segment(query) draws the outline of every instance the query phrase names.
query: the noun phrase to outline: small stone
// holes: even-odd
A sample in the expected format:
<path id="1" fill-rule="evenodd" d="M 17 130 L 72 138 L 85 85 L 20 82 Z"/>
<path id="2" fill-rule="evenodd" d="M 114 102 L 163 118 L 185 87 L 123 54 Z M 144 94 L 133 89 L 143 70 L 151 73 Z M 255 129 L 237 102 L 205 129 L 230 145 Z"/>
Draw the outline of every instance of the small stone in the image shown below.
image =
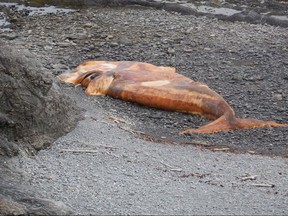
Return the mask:
<path id="1" fill-rule="evenodd" d="M 279 101 L 283 100 L 283 96 L 280 94 L 274 94 L 272 97 L 272 101 Z"/>
<path id="2" fill-rule="evenodd" d="M 78 33 L 74 33 L 68 36 L 68 39 L 85 39 L 87 36 L 87 32 L 85 31 L 81 32 L 80 34 L 80 32 Z"/>
<path id="3" fill-rule="evenodd" d="M 192 53 L 193 51 L 193 49 L 186 48 L 185 47 L 183 51 L 187 53 Z"/>
<path id="4" fill-rule="evenodd" d="M 84 27 L 89 28 L 91 28 L 93 25 L 93 23 L 88 22 L 90 23 L 86 23 L 85 22 Z"/>
<path id="5" fill-rule="evenodd" d="M 238 81 L 242 81 L 243 80 L 243 76 L 239 74 L 235 74 L 232 78 L 232 80 Z"/>
<path id="6" fill-rule="evenodd" d="M 246 78 L 246 80 L 254 82 L 264 80 L 264 79 L 265 78 L 260 75 L 254 75 L 256 76 L 251 76 Z"/>
<path id="7" fill-rule="evenodd" d="M 107 35 L 106 39 L 111 39 L 115 37 L 112 35 Z"/>
<path id="8" fill-rule="evenodd" d="M 102 57 L 101 53 L 100 52 L 102 51 L 98 50 L 100 51 L 93 54 L 93 58 L 98 58 Z"/>
<path id="9" fill-rule="evenodd" d="M 57 45 L 60 47 L 65 48 L 71 46 L 71 43 L 67 42 L 59 42 Z"/>
<path id="10" fill-rule="evenodd" d="M 53 64 L 52 67 L 53 69 L 62 70 L 68 69 L 66 65 L 60 64 Z"/>
<path id="11" fill-rule="evenodd" d="M 187 29 L 185 33 L 187 34 L 191 33 L 194 29 L 194 27 L 189 27 L 191 28 Z"/>
<path id="12" fill-rule="evenodd" d="M 91 50 L 95 49 L 95 46 L 92 44 L 88 46 L 88 49 Z"/>
<path id="13" fill-rule="evenodd" d="M 19 20 L 17 16 L 15 16 L 11 18 L 10 21 L 11 23 L 15 23 L 19 21 L 17 20 Z"/>
<path id="14" fill-rule="evenodd" d="M 154 35 L 155 37 L 159 37 L 159 38 L 163 36 L 159 33 L 155 33 Z"/>
<path id="15" fill-rule="evenodd" d="M 98 37 L 102 39 L 108 38 L 107 37 L 107 35 L 106 34 L 102 34 Z"/>
<path id="16" fill-rule="evenodd" d="M 120 41 L 120 43 L 126 46 L 132 46 L 133 45 L 133 41 L 132 40 L 124 39 Z"/>
<path id="17" fill-rule="evenodd" d="M 13 40 L 19 36 L 15 33 L 8 33 L 6 34 L 1 34 L 0 37 L 1 37 L 8 40 Z"/>
<path id="18" fill-rule="evenodd" d="M 111 47 L 115 47 L 119 45 L 117 42 L 111 42 L 110 45 Z"/>
<path id="19" fill-rule="evenodd" d="M 175 50 L 172 48 L 168 48 L 167 53 L 170 55 L 174 55 L 175 54 Z"/>
<path id="20" fill-rule="evenodd" d="M 44 50 L 49 51 L 47 50 L 52 50 L 54 48 L 51 46 L 44 46 Z"/>

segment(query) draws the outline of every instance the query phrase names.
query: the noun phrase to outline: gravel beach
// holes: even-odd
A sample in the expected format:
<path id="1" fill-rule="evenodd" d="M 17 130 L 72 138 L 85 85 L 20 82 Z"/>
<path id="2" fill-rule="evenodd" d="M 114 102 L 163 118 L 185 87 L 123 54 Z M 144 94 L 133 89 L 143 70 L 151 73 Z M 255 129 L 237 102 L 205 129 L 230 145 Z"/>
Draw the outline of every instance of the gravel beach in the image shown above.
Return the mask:
<path id="1" fill-rule="evenodd" d="M 286 215 L 288 211 L 288 161 L 288 128 L 268 128 L 226 132 L 207 135 L 177 135 L 180 130 L 199 127 L 209 121 L 195 116 L 152 109 L 107 97 L 87 97 L 82 88 L 56 82 L 62 92 L 73 99 L 77 105 L 85 110 L 85 117 L 72 132 L 60 138 L 48 148 L 31 157 L 15 157 L 7 161 L 11 166 L 21 170 L 24 177 L 22 184 L 31 186 L 45 197 L 63 202 L 74 210 L 76 214 L 181 214 Z M 288 29 L 277 26 L 223 21 L 203 16 L 197 17 L 192 15 L 184 16 L 177 13 L 138 6 L 127 7 L 91 7 L 67 13 L 50 14 L 39 16 L 24 16 L 22 12 L 13 11 L 10 15 L 14 21 L 11 27 L 13 31 L 0 33 L 0 37 L 9 43 L 30 50 L 35 56 L 54 76 L 72 69 L 79 64 L 88 60 L 125 60 L 142 61 L 159 65 L 176 67 L 178 72 L 196 81 L 205 83 L 212 89 L 221 94 L 234 109 L 237 116 L 288 123 Z"/>

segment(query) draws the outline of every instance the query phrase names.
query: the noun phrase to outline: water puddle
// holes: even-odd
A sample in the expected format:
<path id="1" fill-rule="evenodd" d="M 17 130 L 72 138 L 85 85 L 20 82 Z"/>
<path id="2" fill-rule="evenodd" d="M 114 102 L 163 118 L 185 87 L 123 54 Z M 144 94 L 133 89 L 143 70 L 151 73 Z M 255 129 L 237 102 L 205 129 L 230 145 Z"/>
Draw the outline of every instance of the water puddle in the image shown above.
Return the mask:
<path id="1" fill-rule="evenodd" d="M 217 7 L 205 6 L 204 5 L 198 6 L 191 3 L 187 4 L 184 4 L 191 8 L 196 10 L 199 13 L 207 13 L 217 15 L 231 16 L 238 13 L 241 13 L 241 11 L 236 10 L 228 8 L 221 7 Z"/>
<path id="2" fill-rule="evenodd" d="M 6 15 L 2 12 L 0 12 L 0 32 L 3 31 L 9 31 L 9 25 L 11 24 L 7 19 L 5 16 Z"/>
<path id="3" fill-rule="evenodd" d="M 43 15 L 52 13 L 56 14 L 57 13 L 66 13 L 70 12 L 75 11 L 74 9 L 62 8 L 60 8 L 53 6 L 37 7 L 27 6 L 20 4 L 14 3 L 10 3 L 0 2 L 0 6 L 13 7 L 17 8 L 18 12 L 19 11 L 23 10 L 28 11 L 28 15 L 30 16 L 37 15 Z"/>
<path id="4" fill-rule="evenodd" d="M 280 16 L 276 15 L 272 15 L 269 17 L 273 18 L 285 21 L 288 21 L 288 16 Z"/>
<path id="5" fill-rule="evenodd" d="M 30 16 L 37 15 L 55 14 L 60 13 L 68 13 L 74 11 L 75 11 L 75 9 L 63 8 L 61 8 L 53 6 L 40 6 L 42 7 L 27 6 L 22 4 L 5 2 L 0 2 L 0 6 L 15 8 L 18 11 L 25 11 L 26 15 Z M 9 29 L 10 24 L 7 19 L 7 18 L 3 12 L 0 12 L 0 32 L 7 31 L 11 31 L 10 27 Z"/>
<path id="6" fill-rule="evenodd" d="M 196 12 L 201 13 L 218 15 L 231 16 L 238 13 L 241 13 L 242 11 L 237 10 L 229 8 L 223 7 L 215 7 L 209 6 L 208 7 L 207 2 L 198 2 L 193 3 L 182 0 L 183 1 L 177 0 L 173 1 L 173 2 L 181 5 L 187 7 L 194 9 Z M 171 1 L 155 0 L 155 2 L 160 2 L 168 4 L 172 2 Z"/>

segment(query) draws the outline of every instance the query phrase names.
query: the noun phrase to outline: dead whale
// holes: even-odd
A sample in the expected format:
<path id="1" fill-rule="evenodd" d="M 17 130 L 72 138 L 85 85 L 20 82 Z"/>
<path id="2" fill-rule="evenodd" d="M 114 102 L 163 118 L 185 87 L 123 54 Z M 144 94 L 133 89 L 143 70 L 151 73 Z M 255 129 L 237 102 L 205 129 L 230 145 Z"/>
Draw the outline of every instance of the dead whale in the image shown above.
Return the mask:
<path id="1" fill-rule="evenodd" d="M 226 101 L 218 94 L 206 85 L 192 80 L 180 74 L 176 73 L 176 69 L 172 67 L 168 67 L 156 66 L 148 63 L 128 61 L 89 61 L 80 65 L 70 73 L 58 75 L 58 79 L 63 82 L 79 84 L 86 88 L 86 95 L 105 95 L 115 98 L 138 103 L 146 106 L 173 111 L 182 112 L 203 116 L 214 121 L 197 129 L 190 129 L 180 132 L 180 134 L 189 133 L 213 133 L 228 130 L 235 130 L 257 128 L 261 128 L 266 126 L 277 127 L 288 127 L 288 124 L 281 124 L 271 121 L 264 121 L 251 118 L 244 119 L 236 118 L 234 111 Z"/>

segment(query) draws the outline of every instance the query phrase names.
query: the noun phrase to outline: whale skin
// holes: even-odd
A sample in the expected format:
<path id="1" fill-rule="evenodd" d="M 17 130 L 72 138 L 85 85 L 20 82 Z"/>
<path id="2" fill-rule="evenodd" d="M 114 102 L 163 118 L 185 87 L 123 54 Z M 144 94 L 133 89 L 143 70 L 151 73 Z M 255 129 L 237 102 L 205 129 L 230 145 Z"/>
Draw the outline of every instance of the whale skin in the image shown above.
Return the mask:
<path id="1" fill-rule="evenodd" d="M 189 133 L 212 133 L 230 130 L 235 130 L 257 128 L 262 128 L 266 126 L 277 127 L 288 127 L 288 124 L 282 124 L 271 121 L 266 121 L 250 118 L 241 119 L 237 118 L 231 106 L 217 93 L 204 84 L 194 81 L 189 78 L 177 73 L 175 68 L 169 67 L 157 66 L 149 63 L 130 61 L 88 61 L 81 64 L 70 73 L 66 73 L 62 74 L 57 77 L 60 81 L 68 83 L 79 84 L 83 86 L 87 95 L 100 95 L 109 96 L 114 98 L 137 103 L 143 105 L 160 109 L 199 115 L 214 121 L 205 125 L 195 129 L 189 129 L 180 132 L 180 134 Z"/>

